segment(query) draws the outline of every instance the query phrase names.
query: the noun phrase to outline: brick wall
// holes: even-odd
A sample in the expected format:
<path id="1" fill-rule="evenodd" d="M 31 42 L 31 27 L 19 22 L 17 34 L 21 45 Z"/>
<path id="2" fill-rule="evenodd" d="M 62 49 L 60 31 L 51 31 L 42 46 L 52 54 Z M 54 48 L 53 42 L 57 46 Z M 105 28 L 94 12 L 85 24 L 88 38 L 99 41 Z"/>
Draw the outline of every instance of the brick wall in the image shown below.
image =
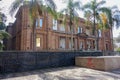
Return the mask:
<path id="1" fill-rule="evenodd" d="M 35 48 L 35 51 L 47 50 L 54 50 L 58 51 L 61 50 L 60 47 L 60 37 L 66 38 L 65 39 L 65 49 L 62 50 L 70 50 L 69 45 L 70 44 L 69 41 L 71 37 L 71 34 L 69 28 L 68 22 L 66 22 L 65 29 L 66 29 L 65 32 L 63 32 L 59 31 L 60 25 L 60 21 L 61 19 L 58 20 L 58 30 L 53 30 L 53 17 L 49 14 L 45 13 L 41 15 L 38 15 L 38 19 L 42 18 L 43 20 L 43 26 L 41 27 L 35 27 L 35 25 L 31 25 L 32 21 L 31 23 L 29 15 L 29 10 L 28 6 L 22 6 L 19 10 L 16 16 L 16 20 L 14 24 L 12 30 L 13 28 L 13 33 L 12 35 L 14 40 L 16 40 L 11 44 L 15 44 L 10 46 L 15 48 L 12 50 L 27 51 L 32 51 L 35 43 L 34 36 L 36 37 L 38 37 L 37 36 L 41 38 L 41 46 L 37 48 Z M 81 33 L 77 34 L 78 28 L 74 23 L 73 27 L 74 25 L 74 32 L 73 36 L 74 42 L 74 49 L 76 50 L 80 50 L 80 43 L 82 40 L 83 44 L 83 49 L 81 50 L 88 50 L 88 45 L 87 44 L 88 40 L 91 44 L 89 51 L 90 50 L 95 50 L 95 48 L 93 42 L 94 41 L 95 43 L 96 38 L 92 34 L 88 35 L 87 36 L 86 31 L 87 29 L 91 31 L 92 33 L 92 26 L 86 27 L 85 20 L 81 18 L 80 17 L 78 24 L 82 28 L 83 33 Z M 112 51 L 113 49 L 112 39 L 111 35 L 111 30 L 109 29 L 104 31 L 102 31 L 102 36 L 103 37 L 99 38 L 99 50 L 104 51 L 106 51 L 106 44 L 109 45 L 108 48 L 109 51 Z M 35 29 L 35 35 L 33 36 L 33 26 Z M 105 34 L 109 34 L 108 35 L 106 38 Z"/>

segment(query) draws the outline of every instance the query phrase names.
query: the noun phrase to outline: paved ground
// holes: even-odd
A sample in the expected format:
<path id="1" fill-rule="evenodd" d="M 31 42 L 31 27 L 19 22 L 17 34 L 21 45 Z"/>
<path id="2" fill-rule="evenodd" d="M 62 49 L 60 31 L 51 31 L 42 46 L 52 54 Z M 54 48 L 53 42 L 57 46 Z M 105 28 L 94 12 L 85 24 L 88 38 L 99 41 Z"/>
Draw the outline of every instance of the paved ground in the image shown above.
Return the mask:
<path id="1" fill-rule="evenodd" d="M 57 68 L 51 69 L 39 70 L 27 72 L 17 73 L 13 73 L 4 75 L 0 75 L 0 80 L 120 80 L 120 69 L 115 70 L 107 72 L 95 70 L 85 68 L 75 67 L 65 67 L 63 68 Z"/>

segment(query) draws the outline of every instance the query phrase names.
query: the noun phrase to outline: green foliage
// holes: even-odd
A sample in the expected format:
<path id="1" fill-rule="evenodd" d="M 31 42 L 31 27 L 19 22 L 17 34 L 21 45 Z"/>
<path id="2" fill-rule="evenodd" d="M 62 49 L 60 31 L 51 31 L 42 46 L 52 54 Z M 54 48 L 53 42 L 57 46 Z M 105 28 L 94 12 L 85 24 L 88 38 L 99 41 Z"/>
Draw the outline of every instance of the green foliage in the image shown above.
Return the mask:
<path id="1" fill-rule="evenodd" d="M 52 14 L 52 17 L 53 15 L 56 19 L 56 13 L 55 15 L 56 11 L 55 13 L 56 7 L 56 5 L 53 0 L 32 0 L 28 1 L 24 0 L 15 0 L 12 4 L 10 8 L 10 14 L 13 15 L 19 7 L 23 4 L 24 5 L 28 5 L 29 7 L 29 17 L 31 20 L 30 21 L 32 22 L 31 25 L 34 25 L 35 21 L 38 16 L 39 15 L 43 15 L 44 11 L 48 12 L 48 13 Z"/>
<path id="2" fill-rule="evenodd" d="M 103 3 L 104 4 L 107 2 L 103 0 L 99 2 L 96 1 L 98 0 L 93 0 L 89 2 L 83 6 L 83 9 L 85 13 L 84 16 L 86 18 L 86 22 L 88 26 L 91 20 L 92 17 L 93 19 L 93 33 L 95 36 L 96 27 L 98 27 L 94 25 L 96 25 L 96 23 L 98 23 L 99 29 L 104 29 L 108 27 L 109 26 L 107 22 L 103 24 L 103 22 L 101 21 L 103 21 L 101 17 L 100 16 L 101 12 L 102 14 L 104 10 L 105 11 L 107 12 L 109 10 L 105 7 L 103 7 Z M 97 21 L 97 22 L 96 22 L 96 21 Z"/>
<path id="3" fill-rule="evenodd" d="M 4 30 L 6 27 L 4 23 L 2 22 L 0 22 L 0 30 Z"/>
<path id="4" fill-rule="evenodd" d="M 120 52 L 120 48 L 118 48 L 117 51 Z"/>
<path id="5" fill-rule="evenodd" d="M 5 21 L 4 17 L 5 19 L 6 17 L 4 14 L 0 13 L 0 21 L 1 19 L 0 24 L 0 49 L 1 51 L 4 46 L 2 42 L 2 40 L 6 38 L 7 40 L 10 36 L 5 30 L 6 27 L 4 23 Z"/>
<path id="6" fill-rule="evenodd" d="M 119 35 L 116 39 L 117 43 L 120 43 L 120 33 Z"/>
<path id="7" fill-rule="evenodd" d="M 67 4 L 66 8 L 62 9 L 60 12 L 61 14 L 65 13 L 63 14 L 67 14 L 68 16 L 63 16 L 65 17 L 63 18 L 65 18 L 63 22 L 66 23 L 66 20 L 69 18 L 67 17 L 69 16 L 69 17 L 70 21 L 69 23 L 71 24 L 69 24 L 71 27 L 74 21 L 77 26 L 78 22 L 78 16 L 79 16 L 77 11 L 81 10 L 81 2 L 79 1 L 67 0 L 68 1 L 63 1 Z"/>
<path id="8" fill-rule="evenodd" d="M 2 30 L 0 30 L 0 49 L 1 51 L 4 46 L 2 42 L 1 41 L 6 38 L 7 40 L 10 36 L 10 34 Z"/>
<path id="9" fill-rule="evenodd" d="M 106 16 L 103 17 L 102 15 L 102 19 L 100 15 L 100 14 L 104 12 L 102 11 L 106 11 L 106 14 L 108 9 L 107 8 L 103 6 L 103 5 L 107 2 L 103 0 L 98 2 L 96 1 L 98 0 L 93 0 L 84 5 L 82 9 L 83 9 L 85 13 L 84 16 L 86 17 L 87 23 L 87 25 L 90 21 L 93 22 L 93 26 L 91 26 L 93 31 L 92 32 L 94 36 L 95 34 L 96 38 L 96 48 L 98 51 L 99 45 L 98 39 L 99 40 L 98 38 L 100 38 L 96 36 L 96 32 L 98 32 L 98 27 L 100 29 L 104 29 L 109 27 L 108 21 L 110 20 L 107 21 Z M 94 19 L 93 20 L 93 21 L 90 20 Z"/>
<path id="10" fill-rule="evenodd" d="M 4 31 L 0 30 L 0 40 L 4 39 L 4 38 L 8 39 L 10 36 L 10 34 Z"/>

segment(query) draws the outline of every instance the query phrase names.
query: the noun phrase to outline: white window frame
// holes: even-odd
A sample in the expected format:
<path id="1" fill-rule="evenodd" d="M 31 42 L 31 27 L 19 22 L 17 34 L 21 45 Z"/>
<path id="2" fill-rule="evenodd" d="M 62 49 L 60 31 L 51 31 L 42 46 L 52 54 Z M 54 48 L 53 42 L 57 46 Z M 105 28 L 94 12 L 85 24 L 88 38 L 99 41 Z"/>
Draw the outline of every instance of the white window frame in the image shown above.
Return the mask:
<path id="1" fill-rule="evenodd" d="M 65 31 L 65 26 L 62 24 L 60 24 L 60 31 L 66 32 Z"/>
<path id="2" fill-rule="evenodd" d="M 78 33 L 83 33 L 83 28 L 82 27 L 78 27 Z"/>
<path id="3" fill-rule="evenodd" d="M 65 49 L 66 43 L 65 41 L 67 40 L 64 38 L 60 38 L 60 47 L 61 49 Z M 61 40 L 62 40 L 62 41 L 61 42 Z"/>
<path id="4" fill-rule="evenodd" d="M 53 30 L 57 30 L 57 20 L 53 19 L 53 23 L 52 21 L 53 25 Z"/>
<path id="5" fill-rule="evenodd" d="M 41 47 L 41 39 L 42 38 L 38 37 L 36 39 L 36 47 Z"/>
<path id="6" fill-rule="evenodd" d="M 42 27 L 43 25 L 43 18 L 40 18 L 39 21 L 39 26 Z"/>
<path id="7" fill-rule="evenodd" d="M 102 37 L 102 32 L 99 28 L 98 32 L 98 36 L 101 37 Z"/>
<path id="8" fill-rule="evenodd" d="M 38 19 L 36 19 L 35 24 L 36 27 L 38 27 Z"/>

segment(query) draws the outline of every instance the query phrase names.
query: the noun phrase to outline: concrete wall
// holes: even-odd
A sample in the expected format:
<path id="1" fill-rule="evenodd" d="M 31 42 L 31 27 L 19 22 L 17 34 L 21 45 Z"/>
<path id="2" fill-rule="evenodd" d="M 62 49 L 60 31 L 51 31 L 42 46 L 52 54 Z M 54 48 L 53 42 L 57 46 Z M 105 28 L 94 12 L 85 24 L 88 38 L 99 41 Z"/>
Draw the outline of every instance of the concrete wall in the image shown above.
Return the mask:
<path id="1" fill-rule="evenodd" d="M 120 56 L 106 56 L 102 57 L 76 57 L 75 60 L 75 65 L 82 67 L 90 68 L 100 70 L 109 71 L 107 70 L 119 69 L 120 67 Z"/>

